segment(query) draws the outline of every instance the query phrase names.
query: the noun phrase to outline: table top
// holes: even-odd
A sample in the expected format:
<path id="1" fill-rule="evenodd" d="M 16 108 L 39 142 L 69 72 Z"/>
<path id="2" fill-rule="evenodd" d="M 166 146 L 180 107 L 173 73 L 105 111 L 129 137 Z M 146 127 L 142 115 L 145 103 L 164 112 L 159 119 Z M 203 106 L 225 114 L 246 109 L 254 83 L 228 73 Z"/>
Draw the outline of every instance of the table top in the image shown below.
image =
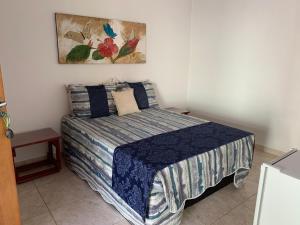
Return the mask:
<path id="1" fill-rule="evenodd" d="M 16 134 L 15 135 L 12 139 L 11 142 L 13 148 L 23 147 L 26 146 L 40 143 L 55 139 L 60 138 L 60 135 L 52 129 L 50 128 L 47 128 L 43 129 L 27 132 Z"/>

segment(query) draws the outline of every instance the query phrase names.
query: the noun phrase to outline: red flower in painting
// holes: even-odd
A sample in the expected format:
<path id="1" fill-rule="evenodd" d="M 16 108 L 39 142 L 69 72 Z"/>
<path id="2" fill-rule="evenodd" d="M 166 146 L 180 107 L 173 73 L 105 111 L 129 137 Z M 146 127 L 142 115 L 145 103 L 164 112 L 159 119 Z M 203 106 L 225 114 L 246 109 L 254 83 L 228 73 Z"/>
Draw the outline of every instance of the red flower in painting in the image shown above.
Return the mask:
<path id="1" fill-rule="evenodd" d="M 128 47 L 129 47 L 133 49 L 135 49 L 139 41 L 139 39 L 137 38 L 136 38 L 129 40 L 127 43 Z"/>
<path id="2" fill-rule="evenodd" d="M 118 52 L 118 47 L 114 42 L 112 38 L 106 38 L 104 41 L 104 43 L 100 43 L 98 46 L 98 50 L 100 55 L 103 57 L 112 57 L 113 54 Z"/>

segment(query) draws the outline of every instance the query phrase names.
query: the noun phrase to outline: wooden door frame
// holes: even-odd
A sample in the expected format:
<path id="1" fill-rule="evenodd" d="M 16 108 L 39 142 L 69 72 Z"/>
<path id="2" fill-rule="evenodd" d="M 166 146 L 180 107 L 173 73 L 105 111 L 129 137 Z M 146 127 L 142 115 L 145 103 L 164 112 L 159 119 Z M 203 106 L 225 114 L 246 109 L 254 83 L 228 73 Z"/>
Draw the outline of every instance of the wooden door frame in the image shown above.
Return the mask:
<path id="1" fill-rule="evenodd" d="M 18 198 L 16 184 L 11 147 L 10 141 L 6 138 L 5 133 L 5 127 L 4 123 L 2 119 L 0 119 L 0 225 L 20 225 L 20 215 Z M 5 100 L 3 78 L 2 80 L 1 64 L 0 67 L 0 96 L 1 100 Z M 2 111 L 6 111 L 6 107 L 0 109 Z"/>

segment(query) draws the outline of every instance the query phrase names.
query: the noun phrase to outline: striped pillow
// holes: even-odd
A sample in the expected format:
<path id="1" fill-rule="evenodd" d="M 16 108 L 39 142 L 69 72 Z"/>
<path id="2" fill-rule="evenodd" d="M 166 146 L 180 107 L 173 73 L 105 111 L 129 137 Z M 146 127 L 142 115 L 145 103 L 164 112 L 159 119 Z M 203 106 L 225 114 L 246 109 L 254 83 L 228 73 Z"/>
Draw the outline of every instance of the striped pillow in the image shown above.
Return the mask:
<path id="1" fill-rule="evenodd" d="M 149 81 L 144 81 L 142 82 L 146 91 L 148 97 L 149 107 L 157 107 L 159 106 L 156 100 L 155 89 L 154 91 L 153 84 Z"/>
<path id="2" fill-rule="evenodd" d="M 72 113 L 73 114 L 78 117 L 91 117 L 90 101 L 88 91 L 86 87 L 86 85 L 80 84 L 72 84 L 67 86 L 67 90 L 69 95 L 69 99 Z M 116 84 L 104 84 L 107 94 L 108 105 L 110 114 L 115 114 L 117 110 L 116 109 L 111 92 L 115 90 L 116 88 Z"/>
<path id="3" fill-rule="evenodd" d="M 159 106 L 156 100 L 155 91 L 153 87 L 153 85 L 150 81 L 146 80 L 141 82 L 145 88 L 148 99 L 149 107 L 157 107 Z M 131 87 L 127 84 L 130 82 L 119 82 L 117 85 L 117 90 L 121 90 L 125 88 L 129 88 Z"/>

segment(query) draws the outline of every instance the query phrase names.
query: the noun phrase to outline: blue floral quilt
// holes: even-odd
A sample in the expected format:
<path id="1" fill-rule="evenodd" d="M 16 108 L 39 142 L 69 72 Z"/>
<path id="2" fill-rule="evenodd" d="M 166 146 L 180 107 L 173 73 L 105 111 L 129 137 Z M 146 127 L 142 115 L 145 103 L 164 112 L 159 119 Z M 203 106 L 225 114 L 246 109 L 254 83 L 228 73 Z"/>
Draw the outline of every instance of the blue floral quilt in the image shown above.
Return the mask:
<path id="1" fill-rule="evenodd" d="M 253 134 L 245 131 L 212 122 L 206 123 L 169 132 L 157 135 L 117 147 L 114 152 L 113 161 L 112 188 L 125 202 L 141 216 L 144 220 L 148 212 L 148 205 L 150 194 L 155 176 L 157 172 L 173 164 L 189 158 L 209 151 L 242 138 L 253 135 Z"/>

